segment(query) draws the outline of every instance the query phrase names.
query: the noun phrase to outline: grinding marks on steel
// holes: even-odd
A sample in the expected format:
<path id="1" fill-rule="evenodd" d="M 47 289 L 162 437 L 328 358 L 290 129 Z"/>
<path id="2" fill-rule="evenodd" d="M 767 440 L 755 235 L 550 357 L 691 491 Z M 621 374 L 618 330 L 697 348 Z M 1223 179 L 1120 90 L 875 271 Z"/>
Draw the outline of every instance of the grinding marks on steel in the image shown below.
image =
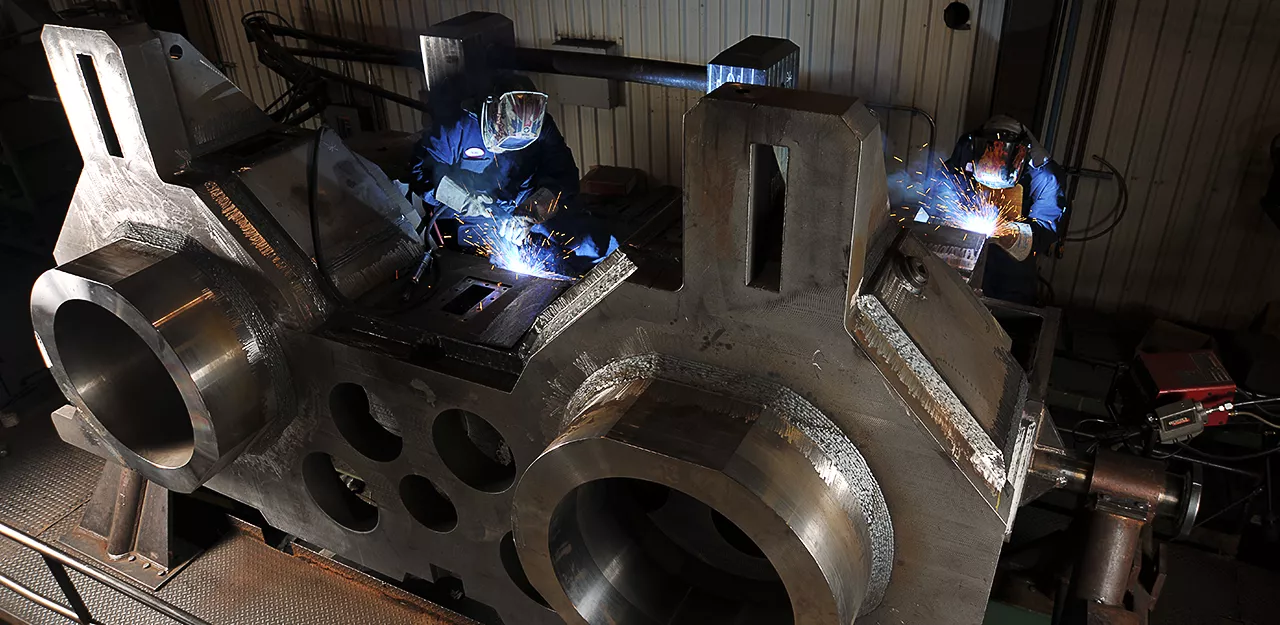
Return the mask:
<path id="1" fill-rule="evenodd" d="M 246 447 L 257 447 L 271 445 L 279 433 L 287 424 L 286 418 L 297 413 L 287 361 L 273 323 L 264 315 L 252 296 L 228 268 L 225 262 L 221 262 L 196 241 L 168 230 L 149 225 L 127 222 L 119 227 L 123 238 L 179 253 L 209 279 L 213 289 L 209 291 L 236 332 L 238 341 L 246 360 L 252 368 L 266 371 L 269 381 L 262 403 L 267 412 L 267 425 L 254 439 L 246 443 Z"/>
<path id="2" fill-rule="evenodd" d="M 635 400 L 611 430 L 618 440 L 643 448 L 664 450 L 664 454 L 721 471 L 725 469 L 738 446 L 760 416 L 760 405 L 742 401 L 726 395 L 712 394 L 700 395 L 697 402 L 692 404 L 678 391 L 643 393 Z M 691 440 L 681 426 L 687 414 L 697 414 L 714 424 L 699 439 Z M 655 390 L 676 385 L 671 382 L 659 379 L 649 385 Z"/>
<path id="3" fill-rule="evenodd" d="M 939 442 L 960 466 L 971 465 L 979 475 L 992 495 L 1000 493 L 1006 479 L 1003 453 L 995 446 L 977 421 L 907 334 L 898 325 L 880 301 L 874 295 L 862 295 L 857 298 L 856 330 L 861 342 L 878 364 L 888 368 L 886 376 L 901 383 L 897 386 L 913 400 L 921 405 L 925 414 L 934 424 L 945 439 Z"/>
<path id="4" fill-rule="evenodd" d="M 303 305 L 305 319 L 321 320 L 331 312 L 329 301 L 323 294 L 313 272 L 300 270 L 302 258 L 286 259 L 281 253 L 289 248 L 275 236 L 270 236 L 244 214 L 239 205 L 224 188 L 214 181 L 207 181 L 203 188 L 229 228 L 234 228 L 251 248 L 285 278 L 296 290 L 300 290 L 304 296 L 299 298 Z M 277 244 L 272 244 L 272 239 L 277 239 Z M 305 321 L 301 325 L 306 326 L 311 325 Z"/>
<path id="5" fill-rule="evenodd" d="M 1024 488 L 1029 477 L 1029 469 L 1036 439 L 1038 435 L 1039 423 L 1038 419 L 1023 413 L 1015 439 L 1015 443 L 1010 456 L 1008 494 L 1009 512 L 1005 522 L 1005 532 L 1007 538 L 1011 534 L 1017 511 L 1020 506 Z"/>
<path id="6" fill-rule="evenodd" d="M 594 371 L 575 393 L 566 409 L 566 417 L 570 419 L 583 413 L 601 394 L 630 383 L 647 379 L 664 380 L 709 391 L 759 405 L 764 413 L 773 413 L 772 417 L 759 420 L 777 436 L 805 454 L 820 477 L 837 492 L 852 492 L 854 497 L 839 497 L 850 517 L 865 519 L 868 529 L 871 576 L 859 614 L 864 614 L 875 608 L 884 597 L 893 565 L 893 529 L 888 508 L 877 481 L 854 441 L 814 405 L 790 389 L 767 381 L 695 362 L 658 354 L 643 354 L 613 361 Z"/>
<path id="7" fill-rule="evenodd" d="M 1005 373 L 1002 389 L 1001 400 L 997 408 L 994 432 L 1011 432 L 1016 422 L 1018 428 L 1024 427 L 1021 421 L 1025 419 L 1024 408 L 1030 388 L 1027 376 L 1023 372 L 1022 367 L 1006 349 L 997 351 Z M 1014 461 L 1018 443 L 1016 432 L 1005 442 L 1006 465 L 1010 466 Z M 1010 469 L 1010 480 L 1019 475 Z"/>
<path id="8" fill-rule="evenodd" d="M 590 270 L 584 277 L 554 300 L 535 318 L 532 327 L 519 347 L 519 353 L 526 359 L 537 353 L 629 277 L 636 269 L 636 265 L 621 250 L 617 250 Z"/>
<path id="9" fill-rule="evenodd" d="M 257 255 L 255 262 L 264 276 L 290 298 L 288 308 L 277 313 L 283 322 L 299 329 L 313 329 L 334 311 L 336 303 L 329 298 L 311 259 L 261 204 L 262 200 L 253 194 L 238 177 L 233 176 L 208 182 L 198 189 L 201 198 L 220 219 L 221 227 L 240 240 L 247 256 Z"/>

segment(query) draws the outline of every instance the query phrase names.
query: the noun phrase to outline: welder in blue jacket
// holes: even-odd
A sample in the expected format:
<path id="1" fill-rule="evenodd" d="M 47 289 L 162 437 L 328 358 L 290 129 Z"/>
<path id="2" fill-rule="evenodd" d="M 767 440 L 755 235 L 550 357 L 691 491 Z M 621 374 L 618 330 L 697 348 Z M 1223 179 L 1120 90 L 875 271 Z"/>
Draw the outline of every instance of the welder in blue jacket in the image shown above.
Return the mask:
<path id="1" fill-rule="evenodd" d="M 551 116 L 546 113 L 547 95 L 534 91 L 530 80 L 514 74 L 495 74 L 486 86 L 479 87 L 461 78 L 433 88 L 429 94 L 431 122 L 412 155 L 410 186 L 434 212 L 435 223 L 446 235 L 447 246 L 479 253 L 503 265 L 503 250 L 554 248 L 556 264 L 564 257 L 569 265 L 565 270 L 544 268 L 554 273 L 580 273 L 618 247 L 615 239 L 601 229 L 598 223 L 572 209 L 579 190 L 578 170 L 572 154 Z"/>
<path id="2" fill-rule="evenodd" d="M 974 189 L 989 193 L 1014 193 L 1021 205 L 1020 220 L 1002 224 L 993 237 L 997 249 L 989 250 L 982 285 L 985 294 L 994 298 L 1026 304 L 1035 304 L 1038 278 L 1035 256 L 1048 252 L 1059 236 L 1059 224 L 1066 209 L 1064 173 L 1021 122 L 1006 116 L 996 116 L 960 139 L 946 164 L 957 174 L 967 178 Z"/>

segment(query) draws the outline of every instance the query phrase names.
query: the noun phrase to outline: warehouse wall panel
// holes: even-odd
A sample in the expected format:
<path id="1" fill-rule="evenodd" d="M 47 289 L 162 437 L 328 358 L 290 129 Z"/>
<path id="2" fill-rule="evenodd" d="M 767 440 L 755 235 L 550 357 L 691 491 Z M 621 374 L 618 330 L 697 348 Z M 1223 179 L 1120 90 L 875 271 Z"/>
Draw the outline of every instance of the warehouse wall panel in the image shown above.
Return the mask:
<path id="1" fill-rule="evenodd" d="M 273 10 L 299 27 L 416 50 L 418 36 L 428 25 L 471 10 L 499 11 L 515 21 L 518 44 L 543 48 L 566 36 L 616 41 L 624 55 L 703 64 L 720 51 L 752 33 L 789 38 L 801 48 L 801 88 L 855 95 L 880 103 L 916 106 L 937 116 L 939 145 L 926 147 L 928 132 L 924 119 L 904 112 L 881 112 L 889 151 L 910 162 L 935 147 L 947 152 L 967 119 L 980 119 L 988 114 L 989 98 L 973 97 L 969 85 L 974 78 L 988 93 L 995 60 L 994 51 L 1005 0 L 972 0 L 973 24 L 969 30 L 950 30 L 942 23 L 942 10 L 951 0 L 470 0 L 211 0 L 222 59 L 230 64 L 227 75 L 262 105 L 273 101 L 287 86 L 258 63 L 239 26 L 240 15 L 252 10 Z M 595 164 L 613 164 L 643 168 L 660 182 L 680 183 L 683 115 L 699 98 L 697 92 L 628 83 L 623 89 L 623 106 L 609 110 L 557 105 L 550 108 L 583 170 Z M 422 86 L 421 71 L 327 61 L 326 67 L 416 98 Z M 420 115 L 407 107 L 388 105 L 386 118 L 389 128 L 413 132 L 421 127 Z"/>
<path id="2" fill-rule="evenodd" d="M 1244 0 L 1228 3 L 1205 0 L 1118 0 L 1085 155 L 1100 155 L 1124 173 L 1129 195 L 1126 215 L 1111 234 L 1085 242 L 1068 243 L 1062 260 L 1042 259 L 1042 273 L 1050 279 L 1060 304 L 1109 312 L 1131 312 L 1214 326 L 1241 327 L 1248 324 L 1266 302 L 1280 299 L 1280 231 L 1263 214 L 1258 204 L 1271 169 L 1266 148 L 1280 129 L 1280 1 Z M 1081 179 L 1073 207 L 1072 228 L 1077 233 L 1087 224 L 1106 223 L 1120 192 L 1115 182 Z M 1086 1 L 1083 24 L 1091 24 L 1097 0 Z M 1064 144 L 1071 113 L 1068 109 L 1057 132 Z M 1087 27 L 1078 41 L 1076 59 L 1083 59 Z M 1071 101 L 1080 78 L 1075 75 L 1067 92 Z"/>

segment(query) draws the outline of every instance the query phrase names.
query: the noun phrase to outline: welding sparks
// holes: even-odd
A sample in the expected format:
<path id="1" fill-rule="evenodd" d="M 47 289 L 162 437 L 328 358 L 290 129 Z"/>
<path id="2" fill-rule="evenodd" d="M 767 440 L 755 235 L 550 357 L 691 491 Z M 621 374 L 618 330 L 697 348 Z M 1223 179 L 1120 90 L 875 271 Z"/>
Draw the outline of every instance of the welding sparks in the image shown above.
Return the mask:
<path id="1" fill-rule="evenodd" d="M 933 222 L 989 237 L 997 236 L 1005 230 L 1010 223 L 1021 220 L 1020 189 L 996 190 L 974 184 L 968 176 L 944 165 L 934 169 L 931 177 L 925 180 L 918 176 L 903 187 L 902 191 L 920 197 L 918 207 L 923 207 Z M 918 210 L 914 207 L 904 206 L 904 210 Z"/>
<path id="2" fill-rule="evenodd" d="M 999 217 L 991 212 L 974 212 L 962 215 L 955 225 L 964 230 L 990 237 L 994 235 L 999 225 Z"/>
<path id="3" fill-rule="evenodd" d="M 495 266 L 515 273 L 556 280 L 572 280 L 571 276 L 560 274 L 560 248 L 547 238 L 530 236 L 523 243 L 518 244 L 503 237 L 495 231 L 484 229 L 479 241 L 466 241 L 478 248 Z M 468 233 L 467 239 L 475 238 L 473 231 Z"/>

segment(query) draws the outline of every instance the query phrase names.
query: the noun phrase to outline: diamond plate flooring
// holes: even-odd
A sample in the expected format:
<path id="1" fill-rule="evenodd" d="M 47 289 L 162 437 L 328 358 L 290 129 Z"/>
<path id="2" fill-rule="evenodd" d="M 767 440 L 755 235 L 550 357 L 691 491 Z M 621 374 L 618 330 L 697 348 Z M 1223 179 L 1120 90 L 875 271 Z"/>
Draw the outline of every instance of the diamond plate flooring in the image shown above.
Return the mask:
<path id="1" fill-rule="evenodd" d="M 250 525 L 225 535 L 154 594 L 214 625 L 318 624 L 323 625 L 470 624 L 469 620 L 387 584 L 333 562 L 313 563 L 310 559 L 288 554 L 268 546 Z M 18 427 L 2 431 L 9 451 L 0 461 L 0 519 L 66 551 L 56 540 L 75 525 L 95 483 L 103 461 L 58 440 L 45 413 L 33 410 Z M 95 619 L 107 625 L 172 625 L 173 621 L 74 571 L 69 572 Z M 0 537 L 0 571 L 38 593 L 66 604 L 40 556 Z M 69 621 L 0 587 L 0 623 L 8 620 L 39 625 L 65 625 Z"/>

